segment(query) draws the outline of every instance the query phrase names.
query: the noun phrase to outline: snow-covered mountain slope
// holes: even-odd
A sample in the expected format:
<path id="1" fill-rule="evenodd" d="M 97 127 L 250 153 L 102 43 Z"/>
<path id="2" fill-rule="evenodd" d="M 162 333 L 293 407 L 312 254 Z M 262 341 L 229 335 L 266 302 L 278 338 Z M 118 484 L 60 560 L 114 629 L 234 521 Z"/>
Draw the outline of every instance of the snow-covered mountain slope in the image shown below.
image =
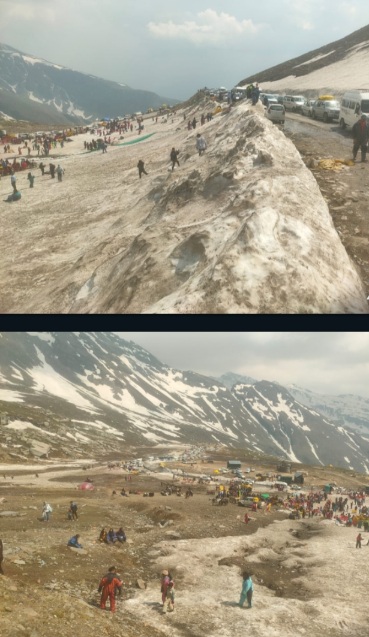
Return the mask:
<path id="1" fill-rule="evenodd" d="M 226 441 L 231 444 L 246 444 L 249 436 L 243 426 L 248 418 L 242 406 L 226 387 L 217 381 L 189 372 L 183 372 L 169 368 L 134 343 L 127 342 L 112 334 L 79 334 L 63 333 L 59 334 L 4 334 L 0 342 L 1 399 L 14 402 L 20 399 L 30 405 L 41 405 L 57 413 L 67 414 L 74 423 L 80 420 L 79 427 L 87 438 L 92 432 L 96 422 L 112 429 L 129 444 L 139 444 L 161 442 L 194 442 L 204 440 Z"/>
<path id="2" fill-rule="evenodd" d="M 21 456 L 45 454 L 45 447 L 49 454 L 71 456 L 112 451 L 120 452 L 130 445 L 138 446 L 159 443 L 221 443 L 238 448 L 245 448 L 301 462 L 316 464 L 332 464 L 369 473 L 366 458 L 369 452 L 369 438 L 336 425 L 315 411 L 297 402 L 287 390 L 279 385 L 265 381 L 235 385 L 232 391 L 219 381 L 193 372 L 172 369 L 133 342 L 126 341 L 112 333 L 2 333 L 0 339 L 0 409 L 9 413 L 9 423 L 0 426 L 2 454 L 15 452 Z"/>
<path id="3" fill-rule="evenodd" d="M 22 52 L 4 44 L 0 44 L 0 88 L 1 110 L 14 118 L 36 122 L 71 123 L 82 123 L 106 116 L 115 117 L 138 111 L 146 111 L 148 107 L 156 108 L 164 103 L 173 104 L 178 100 L 167 99 L 149 91 L 132 89 L 126 85 L 78 72 Z"/>
<path id="4" fill-rule="evenodd" d="M 299 402 L 283 387 L 275 383 L 261 381 L 252 386 L 248 385 L 235 385 L 233 391 L 244 405 L 248 412 L 255 417 L 269 437 L 270 447 L 263 449 L 270 453 L 271 447 L 278 447 L 290 460 L 311 464 L 326 464 L 331 463 L 348 468 L 353 466 L 352 460 L 353 456 L 365 470 L 369 472 L 369 464 L 367 457 L 369 439 L 332 422 L 313 409 L 306 406 Z M 327 458 L 335 456 L 336 460 L 328 462 Z"/>
<path id="5" fill-rule="evenodd" d="M 258 81 L 264 91 L 312 92 L 316 94 L 330 92 L 339 95 L 348 90 L 359 87 L 364 87 L 368 85 L 367 69 L 369 61 L 369 25 L 341 39 L 260 72 L 241 81 L 239 85 L 247 85 L 251 82 Z"/>
<path id="6" fill-rule="evenodd" d="M 361 396 L 351 394 L 333 395 L 325 395 L 310 391 L 292 384 L 287 386 L 288 390 L 294 398 L 305 405 L 314 409 L 340 425 L 343 425 L 363 434 L 369 436 L 369 400 Z"/>

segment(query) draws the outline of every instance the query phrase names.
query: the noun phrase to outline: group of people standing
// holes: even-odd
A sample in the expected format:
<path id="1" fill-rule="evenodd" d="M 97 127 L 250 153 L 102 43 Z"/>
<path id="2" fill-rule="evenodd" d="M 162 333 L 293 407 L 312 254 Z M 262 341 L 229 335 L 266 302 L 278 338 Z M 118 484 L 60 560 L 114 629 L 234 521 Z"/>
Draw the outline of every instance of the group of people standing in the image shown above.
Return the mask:
<path id="1" fill-rule="evenodd" d="M 17 187 L 17 178 L 15 174 L 14 170 L 12 170 L 11 175 L 11 185 L 13 190 L 12 194 L 8 196 L 6 202 L 16 201 L 21 198 L 21 194 Z M 58 164 L 56 167 L 54 163 L 49 163 L 49 173 L 51 178 L 55 178 L 56 173 L 59 182 L 62 182 L 63 177 L 65 170 Z M 29 183 L 29 187 L 32 188 L 34 187 L 35 176 L 30 171 L 27 176 L 27 179 Z M 42 176 L 46 175 L 45 166 L 41 161 L 39 167 L 41 171 Z"/>

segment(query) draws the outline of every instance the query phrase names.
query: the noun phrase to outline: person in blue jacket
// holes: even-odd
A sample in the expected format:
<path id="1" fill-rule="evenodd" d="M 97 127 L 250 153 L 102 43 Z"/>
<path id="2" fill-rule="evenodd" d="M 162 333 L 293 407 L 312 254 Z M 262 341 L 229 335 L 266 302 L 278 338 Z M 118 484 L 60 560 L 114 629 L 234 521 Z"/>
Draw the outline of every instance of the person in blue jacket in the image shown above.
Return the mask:
<path id="1" fill-rule="evenodd" d="M 71 537 L 67 544 L 67 546 L 71 546 L 75 548 L 83 548 L 81 544 L 79 542 L 80 535 L 78 534 L 74 535 L 76 536 Z"/>
<path id="2" fill-rule="evenodd" d="M 6 200 L 3 201 L 10 202 L 17 201 L 21 199 L 21 192 L 16 189 L 13 193 L 8 196 Z"/>
<path id="3" fill-rule="evenodd" d="M 117 535 L 115 531 L 111 528 L 108 532 L 107 534 L 106 541 L 108 543 L 112 543 L 114 544 L 117 540 Z"/>
<path id="4" fill-rule="evenodd" d="M 248 609 L 252 607 L 253 584 L 251 577 L 248 572 L 244 572 L 242 576 L 243 578 L 243 583 L 240 598 L 239 605 L 242 609 L 247 598 L 248 605 Z"/>

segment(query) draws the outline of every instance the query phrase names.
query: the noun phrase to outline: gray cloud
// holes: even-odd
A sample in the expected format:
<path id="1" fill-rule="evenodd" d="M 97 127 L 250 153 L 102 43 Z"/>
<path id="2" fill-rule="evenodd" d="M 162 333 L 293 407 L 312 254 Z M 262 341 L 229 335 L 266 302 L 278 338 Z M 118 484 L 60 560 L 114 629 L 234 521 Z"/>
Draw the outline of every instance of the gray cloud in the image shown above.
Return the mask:
<path id="1" fill-rule="evenodd" d="M 121 337 L 135 342 L 154 354 L 158 359 L 172 367 L 184 370 L 191 370 L 211 376 L 218 376 L 228 371 L 251 376 L 259 379 L 274 380 L 283 384 L 293 383 L 314 391 L 333 394 L 350 393 L 369 397 L 369 333 L 351 333 L 335 332 L 313 333 L 289 332 L 281 333 L 207 332 L 131 333 L 120 332 Z"/>
<path id="2" fill-rule="evenodd" d="M 7 39 L 4 43 L 30 54 L 70 68 L 127 84 L 135 88 L 149 89 L 169 97 L 186 98 L 205 85 L 214 87 L 224 85 L 230 88 L 245 77 L 340 38 L 369 23 L 369 4 L 365 0 L 265 0 L 261 3 L 242 2 L 235 0 L 176 0 L 151 0 L 143 5 L 135 0 L 106 0 L 103 4 L 97 0 L 6 0 L 1 0 L 2 38 Z"/>

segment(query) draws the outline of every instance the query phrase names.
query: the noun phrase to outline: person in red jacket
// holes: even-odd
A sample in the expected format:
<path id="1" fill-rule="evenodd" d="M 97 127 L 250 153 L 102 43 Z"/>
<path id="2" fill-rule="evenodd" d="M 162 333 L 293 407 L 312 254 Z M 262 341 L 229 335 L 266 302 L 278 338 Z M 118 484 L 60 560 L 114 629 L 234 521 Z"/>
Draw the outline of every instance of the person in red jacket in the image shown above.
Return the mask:
<path id="1" fill-rule="evenodd" d="M 110 611 L 115 613 L 115 592 L 117 588 L 121 593 L 121 588 L 123 583 L 118 576 L 116 571 L 116 567 L 112 565 L 109 569 L 108 573 L 101 579 L 98 590 L 99 594 L 101 592 L 100 609 L 106 609 L 106 603 L 108 596 L 110 601 Z"/>
<path id="2" fill-rule="evenodd" d="M 356 122 L 352 128 L 354 140 L 353 147 L 353 159 L 355 162 L 359 147 L 361 150 L 361 162 L 367 162 L 366 157 L 368 145 L 369 137 L 369 132 L 368 121 L 365 114 L 363 114 L 360 119 Z"/>

